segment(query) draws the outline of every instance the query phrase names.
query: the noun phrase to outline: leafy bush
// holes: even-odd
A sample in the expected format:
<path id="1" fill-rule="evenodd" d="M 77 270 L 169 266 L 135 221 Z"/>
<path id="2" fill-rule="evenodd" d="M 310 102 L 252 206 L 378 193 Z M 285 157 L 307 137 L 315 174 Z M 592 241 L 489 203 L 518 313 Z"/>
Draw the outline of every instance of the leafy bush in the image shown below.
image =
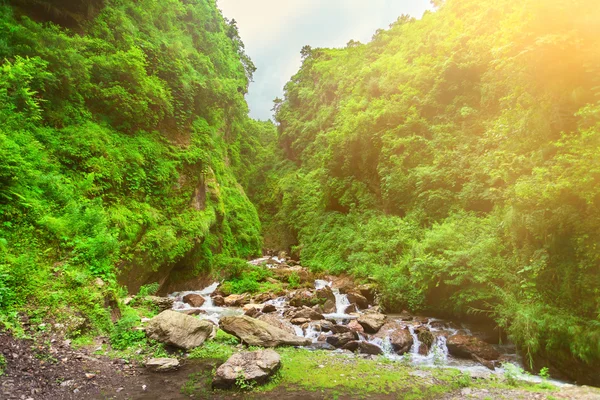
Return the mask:
<path id="1" fill-rule="evenodd" d="M 128 310 L 123 316 L 115 325 L 113 331 L 110 336 L 110 340 L 112 348 L 118 350 L 124 350 L 128 348 L 135 347 L 146 343 L 146 336 L 144 330 L 136 330 L 135 327 L 139 326 L 141 319 L 132 310 Z"/>

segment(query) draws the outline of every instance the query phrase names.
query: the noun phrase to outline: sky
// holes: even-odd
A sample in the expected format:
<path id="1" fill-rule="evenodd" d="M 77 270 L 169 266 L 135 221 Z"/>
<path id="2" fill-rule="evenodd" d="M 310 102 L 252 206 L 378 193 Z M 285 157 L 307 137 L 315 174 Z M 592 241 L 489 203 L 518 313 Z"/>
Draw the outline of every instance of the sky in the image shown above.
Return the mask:
<path id="1" fill-rule="evenodd" d="M 218 5 L 226 17 L 237 21 L 239 31 L 246 48 L 246 53 L 250 56 L 257 68 L 247 96 L 252 118 L 266 120 L 272 117 L 273 100 L 277 97 L 283 97 L 283 87 L 298 70 L 301 65 L 300 49 L 305 45 L 313 47 L 344 47 L 351 39 L 367 44 L 378 28 L 387 29 L 400 15 L 405 14 L 420 18 L 426 9 L 431 9 L 430 0 L 227 0 L 218 0 Z"/>

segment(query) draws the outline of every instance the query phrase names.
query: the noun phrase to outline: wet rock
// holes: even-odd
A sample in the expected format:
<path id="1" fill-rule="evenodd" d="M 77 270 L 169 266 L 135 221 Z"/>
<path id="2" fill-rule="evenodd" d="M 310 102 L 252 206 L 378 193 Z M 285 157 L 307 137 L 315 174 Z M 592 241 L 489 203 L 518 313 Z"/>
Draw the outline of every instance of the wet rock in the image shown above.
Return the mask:
<path id="1" fill-rule="evenodd" d="M 400 313 L 399 318 L 403 321 L 412 321 L 413 319 L 413 317 L 408 311 L 404 310 Z"/>
<path id="2" fill-rule="evenodd" d="M 224 298 L 224 305 L 227 307 L 240 307 L 244 305 L 249 303 L 248 295 L 246 294 L 237 295 L 239 294 L 233 294 Z"/>
<path id="3" fill-rule="evenodd" d="M 246 316 L 234 316 L 221 318 L 219 325 L 224 331 L 237 337 L 245 343 L 249 345 L 268 347 L 274 347 L 282 345 L 301 346 L 308 345 L 312 340 L 299 337 L 291 334 L 286 331 L 258 319 L 254 319 Z"/>
<path id="4" fill-rule="evenodd" d="M 498 351 L 491 345 L 475 337 L 461 334 L 457 334 L 449 337 L 447 341 L 447 346 L 450 354 L 456 357 L 463 358 L 477 359 L 478 358 L 484 360 L 497 360 L 500 355 Z"/>
<path id="5" fill-rule="evenodd" d="M 274 375 L 281 366 L 280 356 L 273 350 L 268 349 L 252 352 L 245 352 L 234 354 L 223 364 L 216 370 L 212 385 L 214 388 L 227 389 L 233 387 L 238 379 L 243 378 L 246 383 L 253 384 L 265 384 L 271 376 Z"/>
<path id="6" fill-rule="evenodd" d="M 320 332 L 325 331 L 330 331 L 333 327 L 334 324 L 326 320 L 322 320 L 320 321 L 313 321 L 311 324 L 312 326 L 315 330 Z"/>
<path id="7" fill-rule="evenodd" d="M 319 350 L 335 350 L 335 347 L 325 341 L 324 337 L 323 340 L 317 340 L 317 342 L 313 343 L 311 343 L 308 347 L 312 349 Z"/>
<path id="8" fill-rule="evenodd" d="M 264 313 L 269 313 L 276 312 L 277 310 L 275 306 L 271 304 L 267 304 L 263 306 L 262 311 Z"/>
<path id="9" fill-rule="evenodd" d="M 145 363 L 146 367 L 152 371 L 157 372 L 166 372 L 173 371 L 177 370 L 180 366 L 179 360 L 172 358 L 152 358 Z"/>
<path id="10" fill-rule="evenodd" d="M 212 334 L 214 325 L 207 321 L 204 321 L 197 318 L 173 311 L 166 310 L 150 320 L 145 330 L 148 337 L 154 340 L 186 350 L 190 350 L 203 344 L 206 339 Z"/>
<path id="11" fill-rule="evenodd" d="M 308 290 L 301 290 L 290 293 L 288 297 L 290 305 L 296 307 L 308 306 L 312 306 L 317 303 L 318 303 L 318 299 L 315 297 L 313 292 Z"/>
<path id="12" fill-rule="evenodd" d="M 293 326 L 290 322 L 283 320 L 279 319 L 275 314 L 263 314 L 256 318 L 271 325 L 281 329 L 291 334 L 296 335 L 295 330 Z"/>
<path id="13" fill-rule="evenodd" d="M 214 295 L 216 296 L 212 297 L 213 305 L 217 307 L 221 307 L 225 305 L 224 297 L 220 295 Z"/>
<path id="14" fill-rule="evenodd" d="M 247 309 L 246 310 L 244 314 L 245 315 L 254 318 L 256 318 L 261 315 L 261 313 L 258 308 L 252 307 L 251 307 Z"/>
<path id="15" fill-rule="evenodd" d="M 337 334 L 330 336 L 326 337 L 326 342 L 335 347 L 340 348 L 352 341 L 358 340 L 358 335 L 354 332 L 347 332 L 345 333 Z"/>
<path id="16" fill-rule="evenodd" d="M 149 302 L 154 306 L 160 311 L 162 312 L 163 311 L 172 309 L 174 303 L 174 299 L 165 297 L 151 296 L 146 296 L 143 301 Z"/>
<path id="17" fill-rule="evenodd" d="M 402 355 L 409 352 L 414 343 L 413 337 L 407 329 L 394 330 L 390 335 L 390 342 L 395 353 L 399 355 Z"/>
<path id="18" fill-rule="evenodd" d="M 323 305 L 322 309 L 325 314 L 331 314 L 336 312 L 336 302 L 329 299 L 327 299 Z"/>
<path id="19" fill-rule="evenodd" d="M 330 329 L 334 334 L 338 334 L 347 333 L 353 331 L 347 326 L 343 325 L 339 325 L 335 324 L 337 325 L 332 325 Z"/>
<path id="20" fill-rule="evenodd" d="M 366 313 L 360 316 L 357 321 L 364 329 L 366 333 L 377 333 L 384 324 L 386 320 L 386 315 L 374 312 L 373 312 L 371 313 Z"/>
<path id="21" fill-rule="evenodd" d="M 383 354 L 382 349 L 376 345 L 363 341 L 351 341 L 342 347 L 343 349 L 363 354 L 378 355 Z"/>
<path id="22" fill-rule="evenodd" d="M 322 320 L 324 319 L 323 315 L 310 308 L 304 308 L 292 314 L 292 319 L 299 319 L 318 320 Z"/>
<path id="23" fill-rule="evenodd" d="M 307 324 L 312 320 L 305 318 L 293 318 L 291 321 L 292 324 L 297 325 L 302 325 Z"/>
<path id="24" fill-rule="evenodd" d="M 324 303 L 328 301 L 333 302 L 335 308 L 335 305 L 335 295 L 332 290 L 330 286 L 325 286 L 315 292 L 316 297 L 320 299 L 322 303 Z"/>
<path id="25" fill-rule="evenodd" d="M 197 294 L 188 294 L 183 297 L 183 302 L 193 307 L 199 308 L 200 307 L 204 304 L 205 300 L 203 297 Z"/>
<path id="26" fill-rule="evenodd" d="M 362 284 L 364 285 L 360 285 L 356 288 L 359 293 L 364 297 L 365 297 L 368 303 L 373 304 L 375 300 L 376 296 L 376 285 L 372 284 Z"/>
<path id="27" fill-rule="evenodd" d="M 357 313 L 358 311 L 358 309 L 356 305 L 355 304 L 351 304 L 345 308 L 344 313 L 349 314 Z"/>
<path id="28" fill-rule="evenodd" d="M 424 355 L 428 354 L 435 340 L 435 338 L 432 333 L 427 327 L 422 326 L 414 330 L 420 343 L 419 354 Z"/>
<path id="29" fill-rule="evenodd" d="M 277 297 L 278 296 L 273 293 L 262 293 L 257 295 L 253 298 L 253 302 L 256 303 L 264 303 L 270 300 L 277 298 Z"/>
<path id="30" fill-rule="evenodd" d="M 347 297 L 350 303 L 355 305 L 360 309 L 367 309 L 369 305 L 369 303 L 365 297 L 358 293 L 349 293 L 348 292 Z"/>
<path id="31" fill-rule="evenodd" d="M 347 326 L 350 330 L 363 334 L 365 333 L 364 328 L 359 324 L 357 320 L 351 320 L 348 324 Z"/>

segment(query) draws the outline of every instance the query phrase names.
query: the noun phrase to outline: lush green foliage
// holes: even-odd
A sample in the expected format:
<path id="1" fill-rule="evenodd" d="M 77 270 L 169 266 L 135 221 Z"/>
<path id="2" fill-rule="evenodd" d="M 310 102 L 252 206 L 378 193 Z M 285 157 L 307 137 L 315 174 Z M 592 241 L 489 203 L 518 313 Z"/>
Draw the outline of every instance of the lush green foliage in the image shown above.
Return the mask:
<path id="1" fill-rule="evenodd" d="M 83 8 L 56 1 L 30 8 L 25 1 L 22 7 L 0 3 L 0 214 L 0 320 L 7 324 L 15 321 L 16 310 L 44 313 L 67 307 L 87 321 L 86 329 L 111 330 L 105 303 L 115 297 L 117 279 L 134 291 L 144 284 L 155 282 L 177 269 L 183 277 L 209 271 L 217 255 L 245 258 L 259 253 L 262 243 L 258 215 L 233 173 L 244 169 L 242 153 L 253 146 L 244 132 L 263 128 L 248 118 L 244 96 L 254 67 L 244 52 L 236 27 L 223 18 L 213 0 L 167 1 L 144 0 L 136 2 L 109 0 Z M 104 281 L 95 286 L 97 277 Z"/>
<path id="2" fill-rule="evenodd" d="M 482 313 L 496 319 L 529 355 L 552 354 L 561 360 L 576 359 L 596 366 L 600 361 L 600 179 L 600 53 L 600 5 L 595 1 L 448 0 L 419 20 L 403 16 L 387 30 L 378 31 L 368 45 L 352 42 L 344 49 L 303 49 L 304 65 L 286 86 L 285 99 L 275 101 L 280 145 L 287 159 L 271 169 L 278 174 L 279 207 L 270 217 L 297 235 L 302 262 L 317 270 L 348 271 L 362 278 L 373 277 L 379 282 L 387 309 L 428 309 L 449 314 Z"/>

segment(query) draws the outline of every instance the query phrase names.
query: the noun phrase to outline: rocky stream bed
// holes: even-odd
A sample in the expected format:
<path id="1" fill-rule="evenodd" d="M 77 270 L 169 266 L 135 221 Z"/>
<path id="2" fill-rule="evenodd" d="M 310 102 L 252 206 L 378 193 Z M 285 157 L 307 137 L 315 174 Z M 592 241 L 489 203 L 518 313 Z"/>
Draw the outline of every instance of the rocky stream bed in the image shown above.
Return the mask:
<path id="1" fill-rule="evenodd" d="M 316 276 L 295 263 L 278 258 L 265 257 L 250 263 L 272 269 L 274 283 L 286 282 L 291 274 L 299 278 L 295 288 L 285 287 L 278 292 L 248 293 L 225 295 L 217 282 L 198 290 L 171 293 L 167 296 L 146 298 L 162 312 L 140 325 L 149 338 L 165 343 L 173 352 L 171 358 L 148 359 L 138 364 L 108 357 L 93 350 L 95 346 L 73 350 L 69 342 L 55 336 L 45 338 L 43 346 L 29 341 L 17 340 L 6 334 L 0 334 L 1 348 L 8 365 L 0 381 L 0 399 L 20 400 L 53 399 L 162 399 L 205 398 L 218 399 L 241 398 L 279 399 L 373 398 L 377 399 L 416 398 L 444 398 L 600 399 L 600 393 L 595 389 L 521 373 L 522 362 L 515 347 L 492 328 L 407 313 L 385 314 L 379 309 L 376 288 L 369 284 L 357 285 L 348 277 Z M 226 347 L 230 355 L 223 359 L 187 357 L 196 349 L 202 349 L 219 339 L 219 329 L 239 339 L 240 344 Z M 506 385 L 507 375 L 530 386 L 515 388 Z M 262 392 L 253 390 L 274 380 L 279 381 Z"/>

